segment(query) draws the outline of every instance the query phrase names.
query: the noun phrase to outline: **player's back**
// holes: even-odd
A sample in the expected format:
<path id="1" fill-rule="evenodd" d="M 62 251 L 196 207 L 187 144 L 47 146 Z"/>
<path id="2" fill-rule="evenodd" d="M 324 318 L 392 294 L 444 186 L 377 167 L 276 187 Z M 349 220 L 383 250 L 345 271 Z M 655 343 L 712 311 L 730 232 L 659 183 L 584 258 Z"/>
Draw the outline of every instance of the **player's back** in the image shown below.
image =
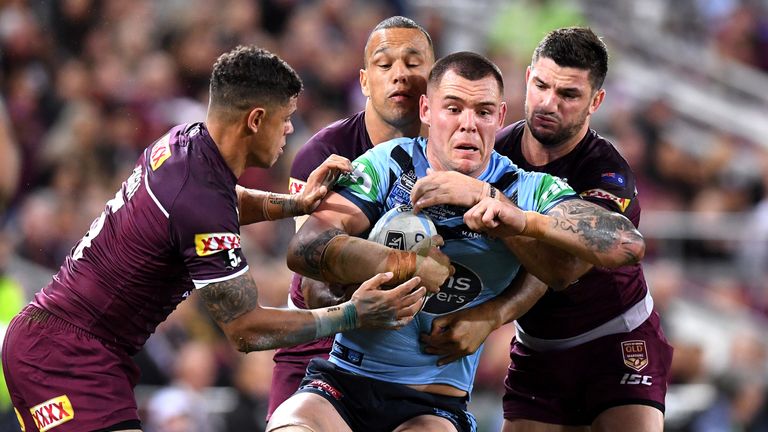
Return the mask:
<path id="1" fill-rule="evenodd" d="M 546 339 L 561 339 L 571 337 L 592 329 L 623 313 L 632 306 L 643 300 L 648 293 L 640 263 L 613 269 L 594 267 L 566 289 L 561 291 L 549 290 L 518 322 L 529 334 Z M 521 140 L 525 124 L 524 120 L 503 128 L 497 136 L 495 149 L 508 157 L 523 170 L 549 173 L 562 178 L 583 198 L 608 209 L 623 214 L 637 227 L 639 223 L 641 209 L 635 188 L 634 176 L 629 166 L 612 144 L 590 129 L 585 138 L 568 154 L 544 166 L 535 166 L 527 162 L 522 153 Z"/>
<path id="2" fill-rule="evenodd" d="M 229 212 L 236 215 L 235 178 L 224 162 L 215 145 L 202 124 L 178 126 L 145 150 L 138 160 L 133 172 L 70 254 L 50 284 L 36 294 L 33 304 L 82 329 L 132 352 L 137 351 L 157 326 L 194 289 L 193 278 L 196 283 L 221 276 L 221 270 L 207 260 L 196 259 L 240 246 L 236 217 L 233 225 Z M 217 233 L 203 227 L 197 230 L 194 220 L 201 217 L 228 220 Z M 243 260 L 237 267 L 247 267 Z"/>

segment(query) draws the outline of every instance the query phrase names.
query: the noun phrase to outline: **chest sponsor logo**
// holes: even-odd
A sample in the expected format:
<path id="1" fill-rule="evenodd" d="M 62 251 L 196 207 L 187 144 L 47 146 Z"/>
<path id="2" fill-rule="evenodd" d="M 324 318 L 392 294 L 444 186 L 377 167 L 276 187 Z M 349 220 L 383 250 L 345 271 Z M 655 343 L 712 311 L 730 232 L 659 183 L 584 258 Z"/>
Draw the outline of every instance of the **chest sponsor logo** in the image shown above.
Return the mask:
<path id="1" fill-rule="evenodd" d="M 232 233 L 209 233 L 205 234 L 195 234 L 195 245 L 197 256 L 207 256 L 225 250 L 240 249 L 240 236 Z"/>
<path id="2" fill-rule="evenodd" d="M 306 184 L 306 182 L 292 177 L 289 180 L 289 184 L 288 191 L 289 189 L 289 194 L 297 194 L 301 192 Z"/>
<path id="3" fill-rule="evenodd" d="M 31 408 L 30 412 L 35 423 L 40 432 L 45 432 L 73 419 L 75 414 L 69 399 L 66 395 L 62 395 L 44 402 Z"/>
<path id="4" fill-rule="evenodd" d="M 167 134 L 160 139 L 155 145 L 152 150 L 150 156 L 150 165 L 153 171 L 155 171 L 171 156 L 171 152 L 169 140 L 171 135 Z"/>
<path id="5" fill-rule="evenodd" d="M 622 341 L 621 346 L 624 364 L 636 371 L 640 371 L 646 367 L 649 361 L 645 341 L 641 340 L 632 340 L 628 341 Z"/>
<path id="6" fill-rule="evenodd" d="M 476 298 L 481 291 L 482 285 L 479 277 L 472 271 L 468 268 L 458 263 L 452 262 L 456 272 L 440 287 L 440 291 L 429 298 L 425 304 L 423 311 L 432 314 L 446 314 L 460 309 Z"/>
<path id="7" fill-rule="evenodd" d="M 616 185 L 622 187 L 626 186 L 626 181 L 623 175 L 613 172 L 609 172 L 601 174 L 601 181 L 607 183 Z"/>
<path id="8" fill-rule="evenodd" d="M 604 190 L 600 189 L 592 189 L 582 192 L 580 195 L 585 198 L 589 197 L 592 198 L 597 198 L 611 201 L 618 205 L 618 206 L 623 213 L 630 204 L 631 200 L 627 198 L 620 198 Z"/>

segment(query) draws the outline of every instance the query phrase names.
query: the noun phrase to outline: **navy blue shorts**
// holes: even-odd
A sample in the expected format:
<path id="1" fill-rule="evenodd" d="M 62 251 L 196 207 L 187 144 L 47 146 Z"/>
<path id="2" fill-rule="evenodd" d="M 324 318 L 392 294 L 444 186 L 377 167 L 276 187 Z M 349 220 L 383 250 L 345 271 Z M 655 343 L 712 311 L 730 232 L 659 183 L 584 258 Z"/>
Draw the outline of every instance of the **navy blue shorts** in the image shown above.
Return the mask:
<path id="1" fill-rule="evenodd" d="M 389 432 L 408 420 L 421 415 L 433 415 L 449 420 L 459 432 L 475 432 L 477 427 L 474 416 L 467 411 L 467 398 L 444 396 L 418 391 L 404 385 L 381 381 L 344 371 L 329 361 L 317 358 L 310 361 L 307 372 L 297 393 L 308 392 L 320 395 L 332 404 L 353 431 Z"/>

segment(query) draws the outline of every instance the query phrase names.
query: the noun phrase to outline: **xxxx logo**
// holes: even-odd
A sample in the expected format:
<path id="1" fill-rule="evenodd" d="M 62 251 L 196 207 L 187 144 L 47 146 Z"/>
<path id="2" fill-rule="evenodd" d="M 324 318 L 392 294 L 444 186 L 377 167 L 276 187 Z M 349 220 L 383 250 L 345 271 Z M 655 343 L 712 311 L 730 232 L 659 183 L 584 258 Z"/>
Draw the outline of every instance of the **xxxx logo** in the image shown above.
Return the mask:
<path id="1" fill-rule="evenodd" d="M 224 250 L 228 250 L 240 248 L 240 236 L 233 233 L 208 233 L 204 234 L 195 234 L 195 245 L 197 256 L 207 256 Z"/>
<path id="2" fill-rule="evenodd" d="M 74 418 L 74 411 L 70 401 L 66 395 L 62 395 L 44 402 L 31 408 L 30 412 L 35 423 L 40 432 L 45 432 Z"/>
<path id="3" fill-rule="evenodd" d="M 171 155 L 171 150 L 169 142 L 170 136 L 167 134 L 160 139 L 156 144 L 151 151 L 150 156 L 150 164 L 153 171 L 156 171 Z"/>

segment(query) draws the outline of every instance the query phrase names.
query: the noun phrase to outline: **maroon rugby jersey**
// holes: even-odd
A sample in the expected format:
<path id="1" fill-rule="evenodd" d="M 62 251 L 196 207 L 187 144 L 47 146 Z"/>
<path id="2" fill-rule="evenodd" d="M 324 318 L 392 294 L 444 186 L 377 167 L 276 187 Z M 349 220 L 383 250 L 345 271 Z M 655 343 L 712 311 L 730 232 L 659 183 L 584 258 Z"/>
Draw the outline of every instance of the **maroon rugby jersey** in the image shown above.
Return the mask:
<path id="1" fill-rule="evenodd" d="M 619 315 L 644 298 L 648 291 L 640 263 L 613 269 L 595 267 L 581 277 L 577 282 L 560 292 L 549 290 L 518 322 L 527 334 L 544 339 L 558 339 L 571 337 L 592 329 Z M 628 164 L 611 143 L 591 129 L 578 145 L 568 154 L 543 166 L 535 166 L 528 163 L 523 156 L 520 145 L 526 121 L 522 120 L 503 128 L 497 135 L 495 149 L 508 157 L 523 170 L 546 172 L 564 178 L 573 189 L 585 199 L 612 211 L 622 213 L 638 228 L 641 209 L 638 201 L 634 175 Z"/>
<path id="2" fill-rule="evenodd" d="M 116 343 L 132 354 L 138 351 L 155 329 L 194 288 L 236 277 L 249 270 L 241 253 L 236 193 L 236 178 L 224 161 L 203 123 L 178 125 L 145 150 L 139 159 L 132 174 L 94 222 L 85 237 L 75 246 L 50 284 L 35 295 L 33 304 L 105 340 Z"/>
<path id="3" fill-rule="evenodd" d="M 364 110 L 347 118 L 332 123 L 315 134 L 297 153 L 291 165 L 289 192 L 294 193 L 300 192 L 312 171 L 319 166 L 332 154 L 342 155 L 352 161 L 373 147 L 372 143 L 365 126 L 364 117 Z M 325 338 L 277 351 L 275 359 L 288 356 L 305 356 L 309 358 L 322 354 L 327 355 L 332 344 L 333 336 Z M 303 309 L 307 308 L 301 288 L 301 276 L 295 273 L 292 279 L 289 293 L 291 302 L 297 307 Z"/>

